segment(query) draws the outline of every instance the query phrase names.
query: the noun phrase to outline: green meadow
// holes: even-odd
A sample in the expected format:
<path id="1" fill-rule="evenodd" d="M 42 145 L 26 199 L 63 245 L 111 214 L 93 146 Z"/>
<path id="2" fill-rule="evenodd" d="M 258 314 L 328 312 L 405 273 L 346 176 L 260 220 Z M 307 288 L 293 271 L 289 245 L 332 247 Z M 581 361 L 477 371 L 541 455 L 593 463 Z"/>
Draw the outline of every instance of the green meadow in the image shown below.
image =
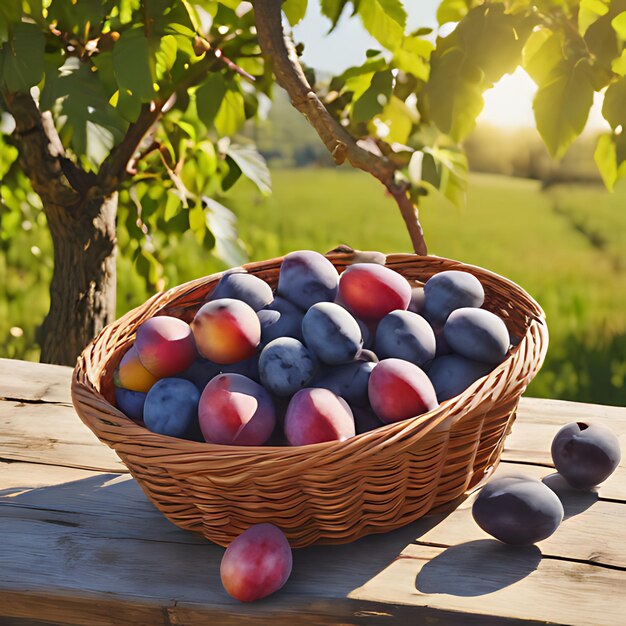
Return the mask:
<path id="1" fill-rule="evenodd" d="M 527 392 L 531 395 L 626 406 L 626 186 L 611 195 L 598 186 L 556 186 L 543 191 L 538 181 L 485 175 L 471 175 L 466 209 L 460 210 L 437 198 L 427 198 L 420 212 L 431 253 L 487 268 L 511 279 L 528 291 L 545 308 L 550 334 L 547 362 Z M 411 246 L 394 203 L 385 196 L 381 185 L 364 173 L 340 169 L 296 169 L 273 171 L 273 195 L 263 199 L 251 184 L 238 185 L 224 202 L 238 214 L 240 238 L 246 243 L 251 260 L 262 260 L 304 247 L 324 252 L 343 242 L 355 248 L 394 252 L 409 251 Z M 36 359 L 35 333 L 47 307 L 46 277 L 49 273 L 47 234 L 36 226 L 22 233 L 22 240 L 0 255 L 0 275 L 6 274 L 0 293 L 0 355 L 16 358 Z M 166 269 L 169 286 L 221 269 L 220 263 L 186 236 Z M 128 261 L 121 260 L 118 267 L 118 314 L 140 303 L 150 295 Z M 35 244 L 42 253 L 30 250 Z"/>

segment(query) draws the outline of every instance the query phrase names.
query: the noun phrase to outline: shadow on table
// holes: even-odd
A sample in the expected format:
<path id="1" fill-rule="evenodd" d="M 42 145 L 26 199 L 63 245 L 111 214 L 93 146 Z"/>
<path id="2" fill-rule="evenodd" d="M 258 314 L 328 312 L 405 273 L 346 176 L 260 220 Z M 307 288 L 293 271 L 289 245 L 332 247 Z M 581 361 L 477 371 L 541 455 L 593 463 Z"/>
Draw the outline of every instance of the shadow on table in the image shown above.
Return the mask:
<path id="1" fill-rule="evenodd" d="M 598 501 L 599 496 L 597 491 L 584 491 L 575 489 L 568 485 L 568 484 L 559 472 L 555 472 L 543 478 L 541 481 L 556 493 L 564 507 L 564 521 L 586 511 Z"/>
<path id="2" fill-rule="evenodd" d="M 485 539 L 468 542 L 447 548 L 439 555 L 424 564 L 416 578 L 415 586 L 418 591 L 425 594 L 444 594 L 469 597 L 492 593 L 517 582 L 536 570 L 541 560 L 541 552 L 536 546 L 512 547 L 491 539 Z"/>

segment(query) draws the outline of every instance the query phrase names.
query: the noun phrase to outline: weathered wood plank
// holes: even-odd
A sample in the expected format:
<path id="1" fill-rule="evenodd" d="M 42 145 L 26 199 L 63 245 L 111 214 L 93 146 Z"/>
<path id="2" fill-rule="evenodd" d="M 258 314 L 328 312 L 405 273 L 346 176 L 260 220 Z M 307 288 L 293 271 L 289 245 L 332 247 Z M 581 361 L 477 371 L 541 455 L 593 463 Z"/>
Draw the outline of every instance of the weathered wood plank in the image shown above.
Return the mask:
<path id="1" fill-rule="evenodd" d="M 566 487 L 559 489 L 559 494 L 564 506 L 565 517 L 563 522 L 552 536 L 538 544 L 543 555 L 572 560 L 582 560 L 626 569 L 626 544 L 622 539 L 626 525 L 626 503 L 599 501 L 597 492 L 582 492 Z M 490 538 L 488 534 L 481 530 L 473 521 L 471 510 L 477 491 L 460 504 L 455 510 L 438 524 L 420 536 L 416 541 L 449 546 Z M 495 477 L 513 474 L 519 474 L 540 479 L 552 473 L 552 469 L 536 466 L 519 466 L 503 462 L 495 473 Z"/>
<path id="2" fill-rule="evenodd" d="M 378 575 L 371 578 L 362 586 L 352 591 L 348 597 L 383 602 L 393 602 L 419 606 L 435 604 L 438 608 L 507 617 L 514 615 L 519 619 L 527 619 L 581 626 L 618 626 L 624 623 L 625 600 L 617 590 L 626 588 L 626 572 L 589 565 L 542 558 L 538 547 L 532 547 L 512 550 L 493 540 L 486 539 L 461 544 L 445 549 L 416 545 L 408 546 L 397 559 Z"/>
<path id="3" fill-rule="evenodd" d="M 626 451 L 626 408 L 551 400 L 528 398 L 522 398 L 517 418 L 511 433 L 506 440 L 502 456 L 503 460 L 525 464 L 537 464 L 553 467 L 550 451 L 552 441 L 556 433 L 563 425 L 576 421 L 587 421 L 604 425 L 612 429 L 619 437 L 622 450 Z M 623 453 L 620 465 L 613 475 L 598 488 L 599 495 L 604 498 L 626 501 L 626 453 Z"/>
<path id="4" fill-rule="evenodd" d="M 71 367 L 35 363 L 24 361 L 0 358 L 0 399 L 17 399 L 35 402 L 53 402 L 71 404 L 70 389 L 70 383 L 72 371 Z"/>
<path id="5" fill-rule="evenodd" d="M 116 606 L 132 608 L 128 614 L 152 619 L 154 607 L 143 605 L 154 603 L 167 612 L 170 623 L 201 624 L 201 615 L 244 615 L 223 591 L 219 581 L 219 562 L 224 550 L 170 524 L 153 508 L 130 476 L 13 462 L 0 467 L 4 489 L 0 494 L 0 529 L 4 547 L 0 572 L 0 606 L 12 616 L 44 619 L 39 606 L 62 608 L 64 595 L 75 611 L 72 623 L 80 624 L 78 617 L 90 604 L 84 598 L 115 598 Z M 592 621 L 593 612 L 575 608 L 580 621 L 558 620 L 556 587 L 561 586 L 565 599 L 571 594 L 600 594 L 597 570 L 603 571 L 604 602 L 615 605 L 614 586 L 626 584 L 626 572 L 566 561 L 540 560 L 540 549 L 510 550 L 488 539 L 471 520 L 467 504 L 451 515 L 425 518 L 396 532 L 366 538 L 344 546 L 318 546 L 295 552 L 294 575 L 283 592 L 256 606 L 250 617 L 294 618 L 294 607 L 324 623 L 323 616 L 343 616 L 346 624 L 365 608 L 345 604 L 346 598 L 388 604 L 387 613 L 398 619 L 406 614 L 396 605 L 422 605 L 444 610 L 577 624 L 611 624 L 619 621 Z M 626 504 L 594 502 L 584 513 L 569 518 L 552 538 L 539 545 L 545 557 L 596 559 L 615 565 L 623 564 L 624 547 L 619 545 L 623 533 Z M 405 569 L 398 570 L 396 582 L 385 582 L 388 572 L 407 557 L 418 561 L 412 581 L 427 561 L 414 553 L 413 541 L 451 545 L 449 556 L 441 556 L 443 550 L 421 545 L 436 563 L 426 569 L 445 585 L 438 591 L 430 574 L 421 576 L 428 584 L 408 593 Z M 528 614 L 525 609 L 527 593 L 538 595 L 545 584 L 552 592 L 545 612 Z M 492 604 L 492 598 L 505 583 L 519 589 L 516 603 L 507 598 Z M 85 613 L 93 624 L 106 623 L 107 612 L 97 603 Z M 457 598 L 463 585 L 457 569 L 467 574 L 466 586 L 473 594 L 460 605 Z M 14 594 L 25 589 L 39 598 L 31 607 L 25 597 Z M 575 499 L 569 504 L 570 515 L 586 504 Z M 523 468 L 541 475 L 546 468 Z M 396 587 L 402 589 L 397 596 L 391 595 Z M 515 560 L 520 553 L 523 557 L 521 565 Z M 510 470 L 507 463 L 499 472 Z"/>
<path id="6" fill-rule="evenodd" d="M 97 438 L 82 422 L 72 407 L 58 404 L 40 403 L 25 404 L 18 401 L 0 401 L 0 459 L 16 460 L 72 467 L 96 469 L 106 471 L 128 471 L 112 449 L 101 443 Z"/>

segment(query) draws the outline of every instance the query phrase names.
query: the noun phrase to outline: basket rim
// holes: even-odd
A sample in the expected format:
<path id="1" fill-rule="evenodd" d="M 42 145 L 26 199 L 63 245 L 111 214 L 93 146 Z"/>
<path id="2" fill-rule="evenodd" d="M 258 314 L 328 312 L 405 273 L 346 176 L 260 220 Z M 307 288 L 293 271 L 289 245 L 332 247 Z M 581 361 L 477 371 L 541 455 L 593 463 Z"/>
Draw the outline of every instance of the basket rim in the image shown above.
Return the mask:
<path id="1" fill-rule="evenodd" d="M 543 309 L 522 287 L 505 277 L 482 267 L 434 255 L 425 256 L 403 253 L 387 254 L 385 265 L 395 270 L 394 265 L 419 261 L 441 261 L 452 264 L 462 270 L 471 270 L 489 277 L 511 289 L 537 312 L 530 317 L 527 330 L 505 359 L 486 375 L 476 381 L 460 394 L 442 402 L 431 411 L 397 422 L 386 424 L 371 431 L 358 434 L 343 441 L 331 441 L 299 446 L 256 446 L 224 445 L 188 440 L 154 433 L 129 418 L 107 400 L 97 387 L 110 359 L 98 369 L 97 380 L 92 380 L 91 356 L 112 331 L 123 327 L 140 312 L 145 313 L 154 309 L 148 317 L 155 316 L 172 304 L 171 297 L 190 293 L 217 281 L 228 271 L 239 268 L 251 273 L 260 268 L 279 266 L 285 256 L 247 264 L 191 280 L 154 295 L 104 328 L 88 345 L 78 358 L 72 375 L 71 394 L 74 407 L 80 418 L 104 442 L 115 449 L 124 447 L 109 442 L 96 427 L 91 414 L 100 409 L 85 400 L 94 400 L 105 405 L 110 417 L 115 417 L 135 446 L 140 442 L 147 446 L 170 451 L 174 454 L 227 455 L 240 457 L 263 457 L 299 458 L 303 455 L 324 455 L 337 452 L 344 454 L 352 447 L 358 447 L 363 455 L 363 444 L 371 444 L 371 453 L 393 445 L 395 450 L 401 450 L 395 443 L 419 432 L 421 437 L 443 426 L 457 411 L 451 409 L 463 407 L 475 394 L 487 390 L 492 383 L 514 366 L 524 353 L 536 343 L 537 356 L 527 377 L 530 381 L 541 366 L 547 350 L 548 332 Z M 342 257 L 351 258 L 347 253 L 329 253 L 326 258 L 341 261 Z M 132 336 L 118 346 L 120 351 L 132 340 Z"/>

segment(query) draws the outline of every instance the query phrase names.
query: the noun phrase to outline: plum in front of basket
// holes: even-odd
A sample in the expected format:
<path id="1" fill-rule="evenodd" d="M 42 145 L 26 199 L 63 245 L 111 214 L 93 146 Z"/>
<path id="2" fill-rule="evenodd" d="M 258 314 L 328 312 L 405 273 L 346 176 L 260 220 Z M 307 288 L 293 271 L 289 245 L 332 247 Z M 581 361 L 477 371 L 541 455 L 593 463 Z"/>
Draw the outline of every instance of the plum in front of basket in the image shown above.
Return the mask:
<path id="1" fill-rule="evenodd" d="M 347 267 L 341 275 L 326 257 L 308 249 L 286 255 L 279 270 L 277 291 L 273 294 L 269 284 L 241 269 L 225 273 L 196 313 L 191 324 L 164 315 L 145 321 L 138 329 L 136 342 L 123 357 L 115 376 L 116 387 L 145 394 L 164 376 L 192 381 L 201 395 L 217 375 L 236 374 L 246 379 L 247 395 L 239 391 L 220 396 L 221 411 L 211 415 L 212 433 L 219 418 L 230 424 L 220 436 L 204 435 L 207 442 L 237 445 L 261 445 L 289 441 L 291 445 L 345 439 L 348 431 L 339 429 L 322 437 L 300 425 L 302 436 L 287 438 L 280 418 L 271 437 L 267 432 L 271 419 L 253 438 L 240 435 L 255 431 L 259 418 L 245 403 L 244 397 L 255 397 L 262 415 L 271 413 L 263 407 L 284 404 L 287 413 L 291 402 L 302 389 L 323 388 L 333 394 L 307 394 L 307 400 L 321 415 L 331 403 L 343 414 L 344 403 L 351 415 L 375 415 L 363 425 L 353 423 L 353 432 L 368 432 L 377 426 L 405 420 L 434 409 L 439 403 L 459 394 L 488 373 L 509 353 L 509 334 L 502 319 L 481 307 L 485 296 L 480 280 L 467 272 L 448 270 L 434 274 L 421 288 L 391 268 L 375 263 L 356 263 Z M 139 416 L 138 399 L 121 391 L 117 406 Z M 420 292 L 419 314 L 408 310 L 416 289 Z M 318 396 L 327 398 L 321 410 L 312 400 Z M 202 406 L 208 406 L 215 393 L 208 393 Z M 368 336 L 374 349 L 362 349 Z M 439 356 L 444 347 L 449 356 Z M 293 406 L 291 414 L 302 413 Z"/>

